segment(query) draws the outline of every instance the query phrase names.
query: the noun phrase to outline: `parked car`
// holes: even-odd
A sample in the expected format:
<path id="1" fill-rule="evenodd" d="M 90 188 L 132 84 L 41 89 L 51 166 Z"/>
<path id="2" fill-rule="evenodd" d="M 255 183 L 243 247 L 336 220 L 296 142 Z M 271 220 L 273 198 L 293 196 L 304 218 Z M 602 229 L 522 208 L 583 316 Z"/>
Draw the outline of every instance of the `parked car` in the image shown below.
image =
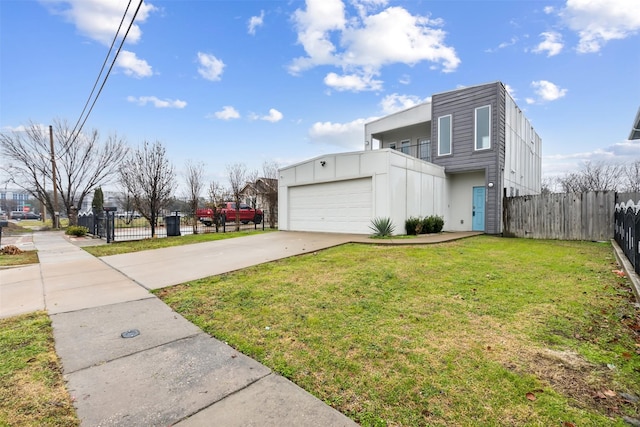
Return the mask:
<path id="1" fill-rule="evenodd" d="M 34 212 L 13 211 L 10 215 L 10 219 L 17 220 L 40 220 L 41 218 L 40 214 L 32 213 Z"/>
<path id="2" fill-rule="evenodd" d="M 240 202 L 240 207 L 237 211 L 235 202 L 225 202 L 218 205 L 215 211 L 210 208 L 202 208 L 196 210 L 196 215 L 200 221 L 206 226 L 210 226 L 216 222 L 220 224 L 227 222 L 234 222 L 237 214 L 239 217 L 239 221 L 245 224 L 252 222 L 259 225 L 263 218 L 263 211 L 259 209 L 255 209 L 248 205 Z"/>

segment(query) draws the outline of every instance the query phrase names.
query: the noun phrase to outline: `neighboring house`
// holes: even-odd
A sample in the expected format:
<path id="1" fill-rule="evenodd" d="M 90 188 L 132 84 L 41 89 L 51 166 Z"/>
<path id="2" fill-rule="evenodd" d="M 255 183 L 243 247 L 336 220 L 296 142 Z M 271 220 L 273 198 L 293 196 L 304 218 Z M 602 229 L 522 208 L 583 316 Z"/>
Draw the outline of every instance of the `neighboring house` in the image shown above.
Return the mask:
<path id="1" fill-rule="evenodd" d="M 490 234 L 500 234 L 502 230 L 502 206 L 504 197 L 541 193 L 541 139 L 500 81 L 487 84 L 463 88 L 433 95 L 430 101 L 365 124 L 364 151 L 321 156 L 280 170 L 279 189 L 279 229 L 286 230 L 339 232 L 369 234 L 371 219 L 388 216 L 394 222 L 396 234 L 404 234 L 404 221 L 411 216 L 439 215 L 444 218 L 446 231 L 483 231 Z"/>
<path id="2" fill-rule="evenodd" d="M 242 201 L 252 207 L 264 210 L 269 210 L 269 197 L 273 197 L 274 193 L 277 199 L 278 180 L 271 178 L 259 178 L 253 183 L 247 183 L 242 189 L 240 193 Z"/>

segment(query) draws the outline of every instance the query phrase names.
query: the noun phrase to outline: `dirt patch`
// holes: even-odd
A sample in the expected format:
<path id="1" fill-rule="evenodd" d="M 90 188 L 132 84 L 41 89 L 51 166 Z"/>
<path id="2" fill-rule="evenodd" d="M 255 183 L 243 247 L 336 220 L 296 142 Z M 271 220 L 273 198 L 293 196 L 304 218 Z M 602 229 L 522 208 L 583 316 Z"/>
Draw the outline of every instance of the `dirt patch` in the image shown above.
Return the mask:
<path id="1" fill-rule="evenodd" d="M 608 368 L 595 365 L 585 360 L 575 352 L 569 351 L 559 351 L 545 349 L 531 353 L 528 359 L 529 371 L 548 384 L 555 390 L 572 399 L 575 406 L 585 409 L 595 409 L 602 413 L 613 417 L 621 415 L 621 407 L 631 405 L 635 405 L 638 411 L 638 403 L 629 400 L 634 396 L 622 395 L 616 391 L 611 372 Z"/>

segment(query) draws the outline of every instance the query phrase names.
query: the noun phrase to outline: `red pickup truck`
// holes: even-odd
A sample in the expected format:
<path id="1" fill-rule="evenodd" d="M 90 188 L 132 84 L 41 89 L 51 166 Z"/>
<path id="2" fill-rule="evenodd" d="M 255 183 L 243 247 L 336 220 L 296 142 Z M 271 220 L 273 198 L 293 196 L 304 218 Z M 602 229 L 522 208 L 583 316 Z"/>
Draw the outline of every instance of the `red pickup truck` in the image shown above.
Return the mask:
<path id="1" fill-rule="evenodd" d="M 262 222 L 263 216 L 262 210 L 252 208 L 248 205 L 240 202 L 240 209 L 236 211 L 236 204 L 233 202 L 225 202 L 218 206 L 215 210 L 211 208 L 196 209 L 196 215 L 199 221 L 203 223 L 206 226 L 210 226 L 218 222 L 218 224 L 223 224 L 226 222 L 234 222 L 238 213 L 240 222 L 244 224 L 251 222 L 258 224 Z"/>

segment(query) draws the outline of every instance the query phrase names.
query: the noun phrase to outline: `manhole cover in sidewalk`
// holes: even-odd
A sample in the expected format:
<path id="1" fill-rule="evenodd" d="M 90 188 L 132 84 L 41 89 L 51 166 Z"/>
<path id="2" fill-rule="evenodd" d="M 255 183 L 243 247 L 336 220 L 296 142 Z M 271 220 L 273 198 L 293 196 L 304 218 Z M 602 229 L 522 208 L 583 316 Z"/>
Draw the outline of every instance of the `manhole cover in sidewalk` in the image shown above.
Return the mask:
<path id="1" fill-rule="evenodd" d="M 121 333 L 121 337 L 124 338 L 132 338 L 138 336 L 140 333 L 140 331 L 136 329 L 132 329 Z"/>

